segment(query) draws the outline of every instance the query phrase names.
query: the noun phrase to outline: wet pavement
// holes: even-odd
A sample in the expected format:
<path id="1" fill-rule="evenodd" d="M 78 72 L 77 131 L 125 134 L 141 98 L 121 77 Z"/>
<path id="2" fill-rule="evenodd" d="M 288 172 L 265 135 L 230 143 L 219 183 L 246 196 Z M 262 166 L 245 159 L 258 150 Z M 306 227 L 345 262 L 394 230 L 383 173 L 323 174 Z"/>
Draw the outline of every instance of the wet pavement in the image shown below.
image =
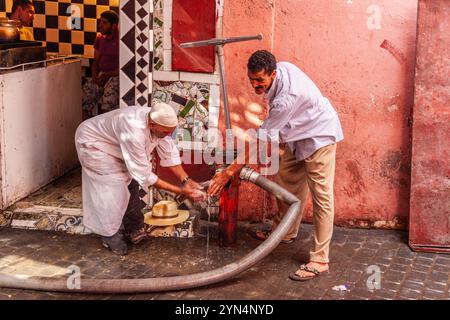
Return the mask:
<path id="1" fill-rule="evenodd" d="M 154 299 L 322 299 L 450 299 L 450 254 L 417 253 L 411 251 L 407 245 L 407 233 L 398 231 L 335 228 L 331 249 L 330 273 L 321 275 L 315 279 L 307 282 L 294 282 L 288 278 L 288 274 L 295 271 L 299 264 L 307 261 L 311 237 L 312 225 L 304 224 L 296 241 L 291 244 L 280 244 L 277 249 L 255 266 L 234 278 L 211 286 L 188 290 L 161 293 L 114 295 L 106 294 L 55 293 L 0 288 L 0 299 Z M 219 248 L 216 242 L 216 224 L 210 225 L 210 244 L 207 260 L 206 237 L 200 235 L 194 238 L 151 238 L 137 246 L 130 247 L 129 254 L 124 257 L 117 256 L 101 246 L 100 238 L 94 235 L 70 235 L 60 232 L 35 231 L 6 228 L 0 229 L 0 272 L 9 275 L 68 277 L 71 271 L 68 267 L 74 265 L 80 268 L 82 282 L 84 278 L 145 278 L 188 274 L 209 270 L 239 259 L 256 247 L 260 242 L 251 238 L 246 232 L 257 225 L 240 223 L 237 246 L 230 248 Z M 206 228 L 203 224 L 200 231 L 206 235 Z M 344 290 L 340 292 L 337 286 Z"/>

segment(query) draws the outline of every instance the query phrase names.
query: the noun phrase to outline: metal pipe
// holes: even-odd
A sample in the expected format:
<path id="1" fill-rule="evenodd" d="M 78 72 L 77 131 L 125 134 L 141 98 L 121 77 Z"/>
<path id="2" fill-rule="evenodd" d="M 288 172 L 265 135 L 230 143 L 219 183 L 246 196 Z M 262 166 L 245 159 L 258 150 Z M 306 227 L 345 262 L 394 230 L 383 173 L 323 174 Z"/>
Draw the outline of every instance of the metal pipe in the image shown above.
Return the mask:
<path id="1" fill-rule="evenodd" d="M 181 49 L 182 48 L 188 48 L 205 46 L 216 45 L 224 45 L 228 43 L 232 43 L 237 42 L 255 40 L 262 40 L 262 34 L 259 34 L 255 36 L 243 36 L 239 37 L 223 38 L 215 38 L 207 40 L 203 40 L 192 42 L 187 42 L 180 44 Z"/>
<path id="2" fill-rule="evenodd" d="M 221 76 L 221 85 L 223 97 L 224 112 L 225 118 L 225 122 L 227 131 L 226 134 L 226 138 L 227 146 L 234 142 L 233 135 L 231 129 L 231 122 L 229 108 L 227 85 L 225 70 L 224 54 L 223 45 L 230 43 L 246 41 L 255 40 L 262 40 L 262 34 L 259 34 L 255 36 L 246 36 L 226 38 L 216 38 L 191 42 L 180 43 L 180 48 L 190 48 L 206 46 L 216 46 L 216 54 L 218 59 L 220 78 Z"/>
<path id="3" fill-rule="evenodd" d="M 214 284 L 225 280 L 235 276 L 250 268 L 272 252 L 278 245 L 287 233 L 293 223 L 300 213 L 300 200 L 286 190 L 249 168 L 244 168 L 240 174 L 240 178 L 254 183 L 283 201 L 290 205 L 285 215 L 278 226 L 266 240 L 244 257 L 237 261 L 213 270 L 189 275 L 166 277 L 139 279 L 81 279 L 80 289 L 69 289 L 65 279 L 39 278 L 33 278 L 25 279 L 3 274 L 0 274 L 0 287 L 26 289 L 45 291 L 93 293 L 133 293 L 156 292 L 187 289 Z"/>
<path id="4" fill-rule="evenodd" d="M 219 45 L 217 46 L 216 47 L 216 52 L 218 60 L 221 80 L 222 86 L 223 101 L 225 117 L 226 129 L 228 129 L 227 132 L 227 141 L 226 139 L 227 145 L 229 142 L 228 135 L 232 134 L 231 133 L 231 122 L 229 108 L 227 84 L 226 77 L 224 59 L 224 53 L 223 46 Z"/>

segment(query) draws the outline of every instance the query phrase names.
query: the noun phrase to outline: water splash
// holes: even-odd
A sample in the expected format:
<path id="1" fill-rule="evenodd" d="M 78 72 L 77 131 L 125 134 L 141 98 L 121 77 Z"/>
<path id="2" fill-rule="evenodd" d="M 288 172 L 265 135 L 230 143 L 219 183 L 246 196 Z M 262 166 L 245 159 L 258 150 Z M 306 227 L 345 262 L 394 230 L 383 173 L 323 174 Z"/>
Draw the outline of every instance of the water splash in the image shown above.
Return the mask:
<path id="1" fill-rule="evenodd" d="M 207 196 L 207 209 L 206 209 L 208 217 L 207 231 L 206 252 L 206 261 L 209 261 L 209 249 L 210 229 L 211 211 L 211 197 L 209 196 Z"/>

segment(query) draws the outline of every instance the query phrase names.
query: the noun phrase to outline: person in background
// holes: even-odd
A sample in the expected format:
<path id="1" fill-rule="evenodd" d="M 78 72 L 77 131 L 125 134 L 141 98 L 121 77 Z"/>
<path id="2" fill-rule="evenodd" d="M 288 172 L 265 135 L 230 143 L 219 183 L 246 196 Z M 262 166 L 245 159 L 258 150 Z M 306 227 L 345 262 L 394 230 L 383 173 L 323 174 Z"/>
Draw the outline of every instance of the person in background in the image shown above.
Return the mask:
<path id="1" fill-rule="evenodd" d="M 94 60 L 92 66 L 92 79 L 90 79 L 83 85 L 83 97 L 82 101 L 84 118 L 90 117 L 95 115 L 113 110 L 119 108 L 119 16 L 113 11 L 106 11 L 101 14 L 99 25 L 99 32 L 94 44 Z M 97 109 L 100 105 L 100 110 Z"/>
<path id="2" fill-rule="evenodd" d="M 32 32 L 26 28 L 32 26 L 35 11 L 34 6 L 32 0 L 15 0 L 13 3 L 11 12 L 9 18 L 13 20 L 19 21 L 20 40 L 33 41 L 34 39 Z"/>

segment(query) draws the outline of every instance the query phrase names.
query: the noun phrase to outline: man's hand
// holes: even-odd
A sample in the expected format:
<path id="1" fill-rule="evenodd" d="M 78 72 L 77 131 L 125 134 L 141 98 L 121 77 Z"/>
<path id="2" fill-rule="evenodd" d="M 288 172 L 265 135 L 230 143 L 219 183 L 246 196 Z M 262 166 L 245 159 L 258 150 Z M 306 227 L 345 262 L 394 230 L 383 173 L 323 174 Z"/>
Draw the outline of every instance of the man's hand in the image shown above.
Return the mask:
<path id="1" fill-rule="evenodd" d="M 182 187 L 181 192 L 181 193 L 185 195 L 195 201 L 205 201 L 207 196 L 205 192 L 201 190 L 203 189 L 201 187 L 200 185 L 200 189 L 195 188 L 191 186 L 192 182 L 191 184 L 187 183 Z"/>
<path id="2" fill-rule="evenodd" d="M 219 194 L 223 189 L 229 181 L 231 177 L 231 175 L 225 170 L 226 171 L 217 172 L 213 178 L 207 192 L 209 196 L 214 196 Z"/>
<path id="3" fill-rule="evenodd" d="M 193 189 L 200 190 L 200 191 L 204 191 L 204 189 L 200 184 L 193 180 L 189 179 L 185 184 L 185 186 L 187 186 Z"/>

